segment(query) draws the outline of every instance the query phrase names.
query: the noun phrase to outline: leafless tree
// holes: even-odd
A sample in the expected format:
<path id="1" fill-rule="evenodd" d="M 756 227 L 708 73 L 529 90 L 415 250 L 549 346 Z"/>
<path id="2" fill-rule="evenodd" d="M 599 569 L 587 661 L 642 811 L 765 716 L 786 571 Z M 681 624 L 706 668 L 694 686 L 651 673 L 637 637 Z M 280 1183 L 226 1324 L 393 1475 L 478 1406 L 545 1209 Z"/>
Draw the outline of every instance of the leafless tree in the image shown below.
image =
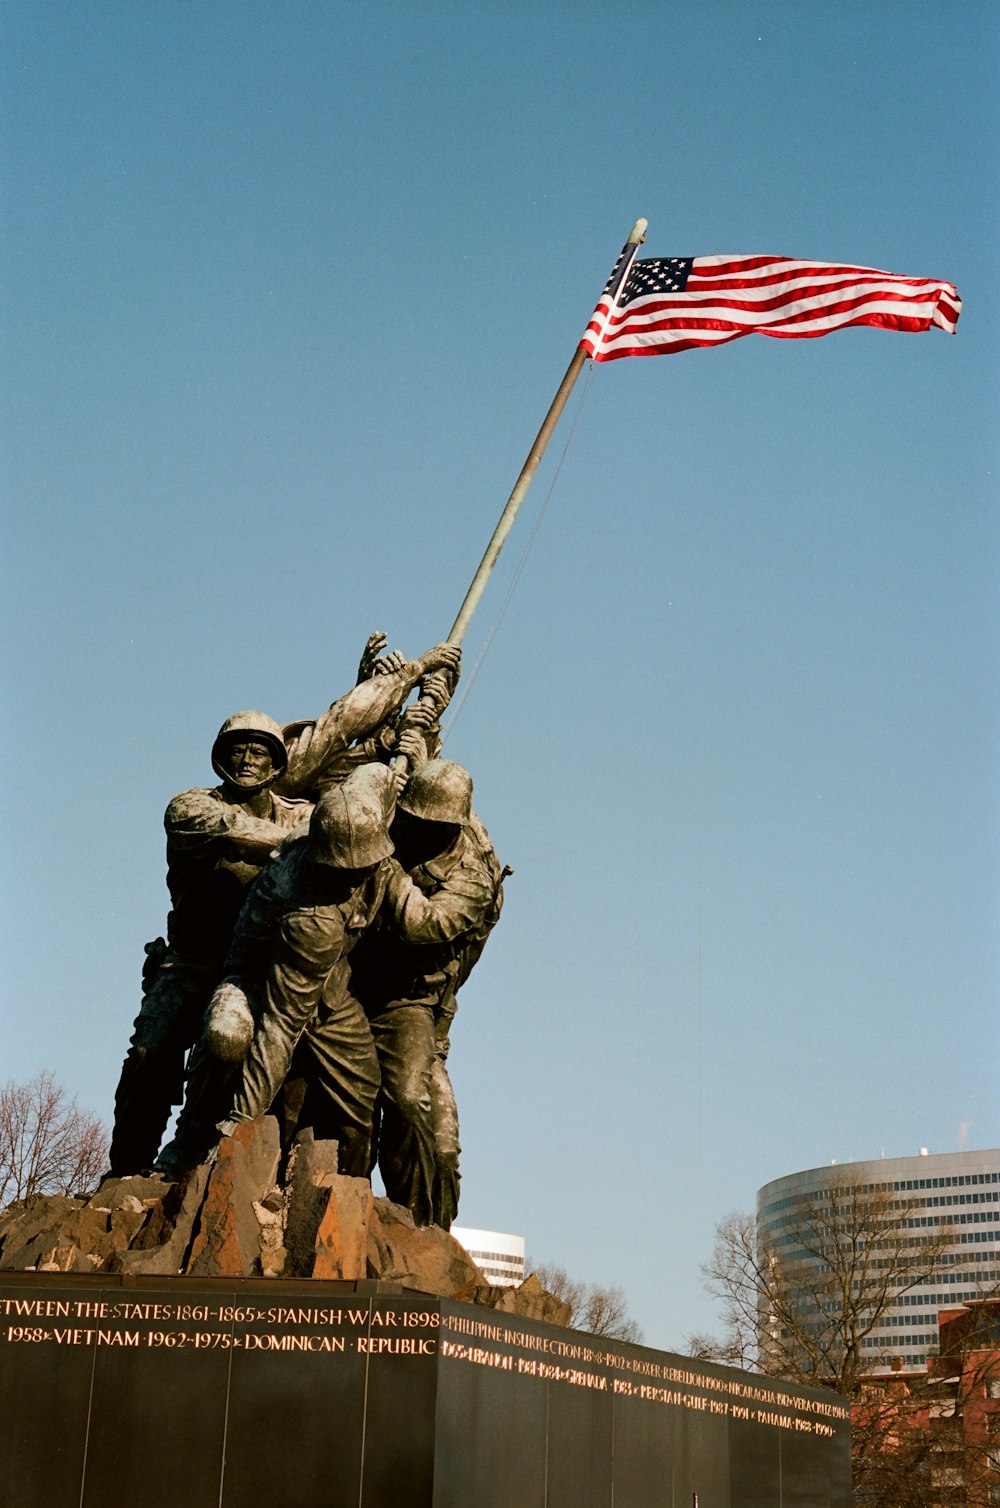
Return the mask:
<path id="1" fill-rule="evenodd" d="M 747 1337 L 741 1330 L 723 1337 L 697 1332 L 685 1336 L 685 1354 L 696 1360 L 715 1362 L 751 1371 L 756 1365 L 756 1346 L 751 1350 L 747 1344 Z"/>
<path id="2" fill-rule="evenodd" d="M 928 1371 L 862 1380 L 852 1405 L 852 1445 L 855 1501 L 873 1508 L 940 1508 L 953 1504 L 968 1508 L 993 1508 L 1000 1499 L 1000 1413 L 991 1402 L 1000 1376 L 1000 1355 L 996 1348 L 997 1319 L 995 1306 L 972 1306 L 958 1316 L 959 1337 Z"/>
<path id="3" fill-rule="evenodd" d="M 948 1500 L 940 1496 L 941 1472 L 955 1471 L 964 1482 L 974 1480 L 979 1468 L 959 1427 L 967 1393 L 982 1380 L 966 1359 L 937 1372 L 873 1376 L 893 1360 L 871 1348 L 870 1340 L 892 1303 L 919 1285 L 954 1273 L 954 1235 L 946 1224 L 917 1227 L 911 1217 L 920 1200 L 843 1181 L 820 1193 L 800 1196 L 776 1237 L 749 1214 L 732 1214 L 717 1227 L 714 1252 L 703 1270 L 708 1291 L 722 1303 L 723 1336 L 688 1336 L 689 1355 L 753 1369 L 803 1384 L 831 1387 L 851 1400 L 855 1499 L 874 1508 L 923 1508 Z"/>
<path id="4" fill-rule="evenodd" d="M 0 1091 L 0 1207 L 36 1193 L 71 1193 L 94 1184 L 106 1163 L 109 1132 L 100 1120 L 82 1111 L 49 1071 L 43 1071 L 23 1085 L 10 1080 Z"/>
<path id="5" fill-rule="evenodd" d="M 531 1268 L 543 1288 L 571 1306 L 570 1326 L 593 1334 L 637 1344 L 642 1341 L 642 1333 L 637 1323 L 628 1315 L 625 1295 L 621 1289 L 584 1284 L 570 1278 L 563 1267 L 550 1264 L 542 1264 Z"/>
<path id="6" fill-rule="evenodd" d="M 805 1383 L 829 1386 L 851 1397 L 862 1374 L 890 1360 L 873 1354 L 865 1345 L 897 1298 L 947 1269 L 954 1235 L 946 1224 L 915 1231 L 910 1218 L 919 1201 L 894 1197 L 892 1191 L 840 1182 L 814 1195 L 803 1195 L 777 1239 L 760 1227 L 754 1215 L 732 1214 L 717 1227 L 714 1254 L 703 1270 L 708 1291 L 721 1301 L 726 1336 L 718 1343 L 753 1361 L 756 1370 Z"/>

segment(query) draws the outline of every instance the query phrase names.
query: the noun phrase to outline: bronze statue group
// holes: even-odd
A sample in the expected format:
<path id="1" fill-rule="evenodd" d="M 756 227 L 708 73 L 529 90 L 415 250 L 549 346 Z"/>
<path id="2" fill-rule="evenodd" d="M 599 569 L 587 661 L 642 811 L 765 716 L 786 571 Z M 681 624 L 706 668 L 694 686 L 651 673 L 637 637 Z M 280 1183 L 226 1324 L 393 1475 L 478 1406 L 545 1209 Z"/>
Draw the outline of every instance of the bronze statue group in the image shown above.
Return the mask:
<path id="1" fill-rule="evenodd" d="M 457 1107 L 445 1064 L 458 994 L 501 911 L 505 874 L 471 805 L 472 781 L 466 769 L 440 757 L 440 719 L 459 675 L 460 649 L 445 643 L 410 662 L 374 633 L 364 648 L 357 685 L 316 719 L 281 726 L 263 713 L 242 711 L 224 722 L 211 752 L 219 786 L 185 791 L 166 807 L 167 881 L 171 904 L 166 937 L 146 945 L 142 1001 L 116 1094 L 109 1173 L 119 1177 L 152 1170 L 173 1181 L 212 1157 L 221 1136 L 265 1113 L 277 1116 L 286 1150 L 301 1130 L 338 1142 L 339 1171 L 367 1179 L 377 1164 L 389 1198 L 409 1208 L 417 1224 L 449 1228 L 457 1212 L 460 1174 Z M 173 1140 L 160 1147 L 173 1107 L 182 1105 Z M 418 685 L 419 699 L 402 710 Z"/>

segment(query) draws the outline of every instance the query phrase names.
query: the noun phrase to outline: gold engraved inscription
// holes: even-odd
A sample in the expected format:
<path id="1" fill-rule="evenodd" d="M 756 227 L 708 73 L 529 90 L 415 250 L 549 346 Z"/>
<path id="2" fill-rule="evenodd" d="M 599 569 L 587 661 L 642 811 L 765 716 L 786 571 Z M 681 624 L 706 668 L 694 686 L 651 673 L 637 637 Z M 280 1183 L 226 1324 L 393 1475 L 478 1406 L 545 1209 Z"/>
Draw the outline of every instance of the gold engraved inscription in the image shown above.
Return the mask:
<path id="1" fill-rule="evenodd" d="M 552 1382 L 610 1392 L 615 1397 L 628 1398 L 825 1437 L 836 1434 L 833 1420 L 849 1420 L 849 1409 L 834 1401 L 793 1394 L 767 1379 L 719 1377 L 665 1360 L 614 1352 L 580 1338 L 523 1331 L 463 1315 L 445 1316 L 443 1327 L 463 1340 L 442 1339 L 441 1356 Z M 497 1349 L 497 1342 L 509 1349 Z"/>
<path id="2" fill-rule="evenodd" d="M 435 1310 L 404 1307 L 281 1302 L 218 1303 L 201 1296 L 182 1301 L 165 1298 L 46 1298 L 36 1295 L 0 1298 L 0 1344 L 159 1351 L 242 1352 L 264 1356 L 297 1353 L 333 1358 L 344 1354 L 399 1359 L 440 1356 L 449 1361 L 654 1404 L 823 1437 L 831 1437 L 850 1414 L 837 1400 L 795 1395 L 771 1379 L 746 1376 L 717 1376 L 670 1357 L 606 1349 L 597 1339 L 569 1331 L 536 1333 L 471 1314 L 441 1315 Z"/>

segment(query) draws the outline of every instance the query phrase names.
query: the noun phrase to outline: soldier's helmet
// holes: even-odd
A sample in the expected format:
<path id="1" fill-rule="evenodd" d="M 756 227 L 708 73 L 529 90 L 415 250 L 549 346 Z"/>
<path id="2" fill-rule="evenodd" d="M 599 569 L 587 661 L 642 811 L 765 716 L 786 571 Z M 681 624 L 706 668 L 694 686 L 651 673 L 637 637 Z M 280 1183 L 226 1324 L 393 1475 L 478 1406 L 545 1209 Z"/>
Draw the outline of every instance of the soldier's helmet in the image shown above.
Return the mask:
<path id="1" fill-rule="evenodd" d="M 416 766 L 397 800 L 397 807 L 413 816 L 424 820 L 452 824 L 463 824 L 471 815 L 472 779 L 468 772 L 457 763 L 441 759 L 432 759 Z"/>
<path id="2" fill-rule="evenodd" d="M 363 869 L 375 865 L 393 853 L 394 845 L 387 831 L 384 807 L 370 791 L 348 782 L 324 792 L 310 818 L 306 857 L 314 863 L 345 869 Z"/>
<path id="3" fill-rule="evenodd" d="M 229 771 L 223 762 L 228 747 L 232 743 L 251 739 L 265 743 L 271 755 L 273 771 L 256 789 L 262 789 L 283 773 L 287 766 L 287 754 L 280 725 L 266 714 L 256 711 L 242 711 L 228 718 L 219 730 L 212 748 L 211 761 L 213 769 L 224 780 L 229 779 Z"/>

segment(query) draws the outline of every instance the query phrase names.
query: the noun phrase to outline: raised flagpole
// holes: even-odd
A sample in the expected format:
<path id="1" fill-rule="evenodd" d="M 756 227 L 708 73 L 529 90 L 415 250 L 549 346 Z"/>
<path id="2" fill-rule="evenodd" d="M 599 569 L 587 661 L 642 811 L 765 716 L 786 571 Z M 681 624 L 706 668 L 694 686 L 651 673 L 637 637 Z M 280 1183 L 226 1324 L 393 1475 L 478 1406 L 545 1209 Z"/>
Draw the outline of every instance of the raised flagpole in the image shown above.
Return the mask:
<path id="1" fill-rule="evenodd" d="M 516 516 L 588 355 L 581 343 L 576 349 L 532 446 L 471 583 L 447 639 L 449 644 L 460 645 L 485 589 L 488 579 L 515 520 Z M 608 309 L 600 338 L 602 339 L 646 232 L 647 221 L 641 217 L 635 223 L 612 272 L 613 282 L 608 289 Z M 392 768 L 402 780 L 408 765 L 408 757 L 398 753 L 392 761 Z M 421 691 L 418 701 L 432 704 L 434 715 L 439 716 L 442 708 L 433 693 Z M 406 712 L 400 725 L 406 727 Z"/>
<path id="2" fill-rule="evenodd" d="M 446 642 L 460 644 L 481 598 L 489 577 L 513 524 L 550 439 L 588 355 L 581 344 L 576 350 L 541 426 L 468 590 Z M 640 218 L 635 223 L 616 265 L 618 272 L 615 284 L 609 291 L 610 309 L 614 306 L 645 236 L 647 220 Z"/>

